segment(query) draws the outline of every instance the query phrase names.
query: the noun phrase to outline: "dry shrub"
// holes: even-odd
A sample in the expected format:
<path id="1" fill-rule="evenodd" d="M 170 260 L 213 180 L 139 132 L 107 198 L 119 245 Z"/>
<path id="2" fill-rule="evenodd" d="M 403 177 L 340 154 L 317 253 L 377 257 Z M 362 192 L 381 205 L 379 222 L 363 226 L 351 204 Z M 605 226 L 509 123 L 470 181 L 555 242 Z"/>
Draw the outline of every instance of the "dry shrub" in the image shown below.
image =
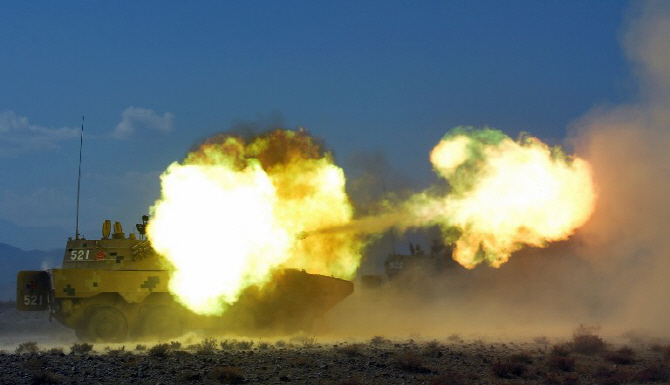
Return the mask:
<path id="1" fill-rule="evenodd" d="M 458 334 L 454 333 L 455 334 L 451 334 L 447 339 L 448 341 L 453 343 L 458 342 L 462 342 L 462 340 L 460 336 Z"/>
<path id="2" fill-rule="evenodd" d="M 180 349 L 181 347 L 181 342 L 177 341 L 171 341 L 170 344 L 170 348 L 172 351 L 176 351 Z"/>
<path id="3" fill-rule="evenodd" d="M 545 336 L 539 336 L 533 338 L 534 343 L 541 345 L 547 346 L 549 343 L 549 339 Z"/>
<path id="4" fill-rule="evenodd" d="M 40 370 L 32 375 L 32 384 L 57 384 L 62 383 L 62 378 L 58 375 L 46 370 Z"/>
<path id="5" fill-rule="evenodd" d="M 347 345 L 337 348 L 336 351 L 341 353 L 349 357 L 360 356 L 362 355 L 361 349 L 361 345 L 359 344 L 349 344 L 351 345 Z"/>
<path id="6" fill-rule="evenodd" d="M 15 352 L 16 354 L 29 353 L 37 353 L 39 350 L 37 343 L 34 341 L 27 341 L 29 342 L 22 343 L 16 348 Z"/>
<path id="7" fill-rule="evenodd" d="M 92 351 L 93 347 L 93 345 L 92 344 L 84 343 L 78 344 L 80 343 L 74 343 L 70 348 L 71 352 L 75 353 L 76 354 L 87 354 Z"/>
<path id="8" fill-rule="evenodd" d="M 440 344 L 437 340 L 433 340 L 428 342 L 427 342 L 424 347 L 424 355 L 431 357 L 435 357 L 439 358 L 443 356 L 442 347 Z"/>
<path id="9" fill-rule="evenodd" d="M 558 344 L 553 346 L 551 351 L 550 354 L 551 356 L 560 357 L 565 357 L 569 356 L 570 352 L 570 346 L 566 344 Z"/>
<path id="10" fill-rule="evenodd" d="M 191 370 L 188 369 L 186 370 L 181 371 L 177 378 L 179 383 L 188 382 L 193 382 L 200 381 L 202 378 L 202 374 L 198 372 Z"/>
<path id="11" fill-rule="evenodd" d="M 237 340 L 233 339 L 234 340 L 230 340 L 226 339 L 227 340 L 223 340 L 220 344 L 221 349 L 226 351 L 233 350 L 235 347 L 237 343 Z"/>
<path id="12" fill-rule="evenodd" d="M 395 363 L 397 367 L 405 371 L 416 373 L 429 373 L 432 371 L 425 366 L 421 358 L 414 353 L 410 352 L 405 352 L 398 356 Z"/>
<path id="13" fill-rule="evenodd" d="M 594 333 L 599 330 L 599 326 L 588 326 L 581 324 L 573 333 L 573 337 L 571 345 L 573 351 L 577 353 L 588 355 L 593 355 L 604 350 L 605 344 L 601 337 Z"/>
<path id="14" fill-rule="evenodd" d="M 575 366 L 575 359 L 571 357 L 563 356 L 555 356 L 553 355 L 549 357 L 547 362 L 549 369 L 557 371 L 568 372 L 573 371 Z"/>
<path id="15" fill-rule="evenodd" d="M 171 346 L 167 343 L 161 343 L 151 347 L 148 352 L 151 356 L 156 357 L 163 358 L 168 356 L 171 350 Z"/>
<path id="16" fill-rule="evenodd" d="M 275 346 L 279 348 L 283 348 L 286 347 L 286 342 L 283 340 L 279 340 L 275 342 Z"/>
<path id="17" fill-rule="evenodd" d="M 622 365 L 628 365 L 634 363 L 634 358 L 635 352 L 629 347 L 625 346 L 613 352 L 609 352 L 604 355 L 605 359 L 615 364 Z"/>
<path id="18" fill-rule="evenodd" d="M 136 351 L 146 351 L 147 347 L 146 345 L 142 344 L 137 344 L 135 348 Z"/>
<path id="19" fill-rule="evenodd" d="M 668 381 L 670 378 L 670 372 L 667 366 L 657 363 L 635 373 L 633 377 L 633 381 L 638 382 L 657 382 Z"/>
<path id="20" fill-rule="evenodd" d="M 497 361 L 493 363 L 492 368 L 494 375 L 500 378 L 509 378 L 521 376 L 526 370 L 526 366 L 520 363 L 504 361 Z"/>
<path id="21" fill-rule="evenodd" d="M 53 347 L 47 351 L 48 354 L 57 355 L 64 355 L 64 349 L 61 347 Z"/>
<path id="22" fill-rule="evenodd" d="M 212 378 L 222 383 L 231 384 L 239 384 L 244 382 L 245 378 L 239 368 L 231 366 L 219 366 L 214 368 L 211 374 Z"/>
<path id="23" fill-rule="evenodd" d="M 270 344 L 268 342 L 264 341 L 259 341 L 257 345 L 259 350 L 268 350 L 270 348 Z"/>
<path id="24" fill-rule="evenodd" d="M 526 364 L 532 364 L 533 362 L 532 356 L 529 353 L 525 352 L 520 352 L 522 353 L 517 353 L 510 356 L 509 359 L 510 362 Z"/>
<path id="25" fill-rule="evenodd" d="M 43 367 L 46 363 L 44 359 L 40 357 L 38 358 L 32 358 L 25 361 L 21 363 L 21 366 L 26 369 L 32 371 L 36 371 L 43 368 Z"/>
<path id="26" fill-rule="evenodd" d="M 381 336 L 375 336 L 371 338 L 370 343 L 371 344 L 374 346 L 379 346 L 384 344 L 390 342 L 390 340 L 388 340 Z"/>
<path id="27" fill-rule="evenodd" d="M 629 383 L 631 377 L 630 373 L 623 371 L 619 371 L 613 368 L 601 366 L 593 371 L 593 376 L 596 381 L 597 385 L 617 385 Z"/>
<path id="28" fill-rule="evenodd" d="M 201 354 L 213 354 L 216 350 L 216 346 L 217 340 L 214 338 L 205 338 L 203 341 L 195 346 L 196 353 Z"/>
<path id="29" fill-rule="evenodd" d="M 236 343 L 236 348 L 239 350 L 250 350 L 254 344 L 254 342 L 252 341 L 240 341 Z"/>

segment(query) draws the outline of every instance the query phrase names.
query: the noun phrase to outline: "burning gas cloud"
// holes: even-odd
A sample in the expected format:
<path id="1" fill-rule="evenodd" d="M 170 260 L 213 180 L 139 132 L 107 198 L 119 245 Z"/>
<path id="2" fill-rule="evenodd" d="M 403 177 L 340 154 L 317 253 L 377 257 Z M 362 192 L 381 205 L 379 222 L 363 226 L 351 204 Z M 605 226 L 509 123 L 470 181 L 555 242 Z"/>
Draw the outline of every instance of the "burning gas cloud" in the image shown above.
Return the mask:
<path id="1" fill-rule="evenodd" d="M 352 219 L 353 211 L 344 189 L 345 183 L 343 171 L 334 164 L 329 153 L 323 151 L 317 142 L 303 130 L 295 131 L 277 130 L 247 141 L 237 136 L 222 136 L 211 139 L 189 154 L 183 162 L 171 164 L 161 177 L 162 197 L 152 208 L 152 217 L 147 230 L 155 250 L 166 257 L 174 271 L 169 287 L 180 301 L 199 314 L 221 314 L 228 304 L 234 303 L 245 288 L 266 283 L 277 268 L 284 267 L 304 269 L 309 272 L 352 278 L 360 262 L 361 241 L 349 233 L 315 235 L 305 238 L 303 234 L 315 229 L 347 223 Z"/>
<path id="2" fill-rule="evenodd" d="M 525 245 L 543 247 L 548 242 L 566 239 L 588 220 L 594 209 L 596 195 L 589 164 L 581 158 L 566 156 L 559 147 L 551 148 L 536 138 L 525 136 L 515 142 L 499 130 L 458 127 L 446 135 L 432 151 L 430 158 L 436 172 L 450 183 L 450 193 L 439 195 L 427 192 L 417 194 L 381 215 L 360 219 L 344 226 L 320 230 L 326 232 L 354 232 L 379 233 L 392 227 L 404 229 L 439 225 L 443 230 L 446 242 L 455 246 L 454 259 L 467 268 L 471 268 L 484 261 L 496 268 L 508 260 L 511 254 Z"/>

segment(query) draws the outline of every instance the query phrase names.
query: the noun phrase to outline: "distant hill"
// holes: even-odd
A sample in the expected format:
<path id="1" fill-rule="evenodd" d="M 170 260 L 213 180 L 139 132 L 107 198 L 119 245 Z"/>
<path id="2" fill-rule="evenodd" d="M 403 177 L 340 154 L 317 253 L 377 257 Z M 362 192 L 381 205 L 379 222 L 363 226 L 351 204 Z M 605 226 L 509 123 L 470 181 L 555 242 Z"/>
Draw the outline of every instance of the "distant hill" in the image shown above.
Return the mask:
<path id="1" fill-rule="evenodd" d="M 64 248 L 67 238 L 74 236 L 73 232 L 69 232 L 64 229 L 57 227 L 50 226 L 40 227 L 30 227 L 18 226 L 8 220 L 0 219 L 0 243 L 4 243 L 8 245 L 13 245 L 24 250 L 50 250 L 58 248 Z"/>
<path id="2" fill-rule="evenodd" d="M 58 267 L 61 265 L 64 249 L 54 249 L 46 251 L 42 250 L 33 250 L 27 251 L 10 245 L 5 243 L 0 243 L 0 265 L 3 267 L 0 270 L 0 301 L 14 300 L 16 295 L 16 277 L 19 270 L 42 270 L 47 268 Z M 63 247 L 66 244 L 62 240 Z"/>

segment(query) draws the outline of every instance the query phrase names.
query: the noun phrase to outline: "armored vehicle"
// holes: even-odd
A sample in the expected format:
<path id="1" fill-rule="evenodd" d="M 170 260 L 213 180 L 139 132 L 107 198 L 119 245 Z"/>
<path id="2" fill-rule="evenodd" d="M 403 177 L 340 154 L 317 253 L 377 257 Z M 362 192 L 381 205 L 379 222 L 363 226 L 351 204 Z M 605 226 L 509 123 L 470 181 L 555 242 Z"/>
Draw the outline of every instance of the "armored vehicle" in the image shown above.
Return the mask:
<path id="1" fill-rule="evenodd" d="M 81 340 L 115 342 L 133 339 L 158 338 L 163 339 L 179 336 L 187 329 L 210 329 L 221 332 L 244 333 L 288 333 L 311 327 L 311 323 L 353 292 L 353 283 L 346 280 L 289 269 L 277 271 L 269 284 L 262 288 L 252 287 L 243 292 L 239 300 L 224 312 L 224 316 L 210 317 L 196 315 L 178 303 L 167 289 L 170 275 L 160 256 L 153 251 L 149 241 L 143 238 L 147 217 L 143 216 L 143 224 L 136 225 L 141 235 L 139 240 L 133 233 L 126 237 L 119 222 L 115 223 L 111 236 L 111 222 L 107 219 L 103 225 L 102 238 L 93 240 L 76 237 L 67 241 L 62 267 L 41 271 L 20 271 L 17 278 L 17 309 L 24 311 L 50 311 L 50 317 L 73 329 Z"/>

